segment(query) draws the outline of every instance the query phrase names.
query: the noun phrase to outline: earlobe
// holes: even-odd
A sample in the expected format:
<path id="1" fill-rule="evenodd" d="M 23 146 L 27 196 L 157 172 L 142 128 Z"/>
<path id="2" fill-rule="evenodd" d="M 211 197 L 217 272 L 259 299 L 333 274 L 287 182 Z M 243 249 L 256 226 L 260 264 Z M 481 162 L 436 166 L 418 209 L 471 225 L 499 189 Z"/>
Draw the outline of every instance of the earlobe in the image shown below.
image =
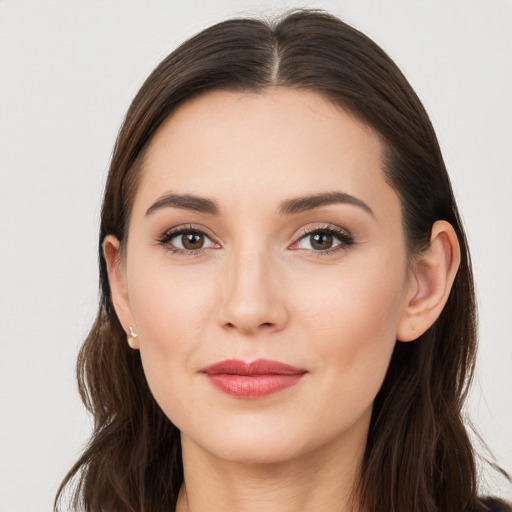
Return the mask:
<path id="1" fill-rule="evenodd" d="M 448 299 L 460 262 L 460 248 L 456 234 L 451 224 L 445 221 L 436 221 L 432 227 L 430 243 L 426 250 L 417 256 L 414 268 L 411 273 L 411 280 L 402 316 L 397 327 L 397 341 L 411 341 L 416 339 L 426 331 L 434 323 L 441 313 Z"/>
<path id="2" fill-rule="evenodd" d="M 138 336 L 134 336 L 130 335 L 133 329 L 134 322 L 129 301 L 125 270 L 122 266 L 120 255 L 120 243 L 118 239 L 112 235 L 106 235 L 102 248 L 104 257 L 106 262 L 112 304 L 118 318 L 123 328 L 127 334 L 127 341 L 130 347 L 134 349 L 139 349 L 139 343 Z"/>

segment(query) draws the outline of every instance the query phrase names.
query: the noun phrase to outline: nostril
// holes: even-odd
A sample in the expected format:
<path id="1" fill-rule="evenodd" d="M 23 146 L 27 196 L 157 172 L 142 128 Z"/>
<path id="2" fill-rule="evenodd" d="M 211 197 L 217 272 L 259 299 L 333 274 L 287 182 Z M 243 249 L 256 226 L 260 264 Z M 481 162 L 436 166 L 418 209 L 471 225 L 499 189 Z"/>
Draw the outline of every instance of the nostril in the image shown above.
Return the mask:
<path id="1" fill-rule="evenodd" d="M 258 328 L 267 327 L 273 327 L 274 325 L 274 323 L 270 322 L 266 322 L 259 324 Z M 230 322 L 226 322 L 228 323 L 225 323 L 225 328 L 230 329 L 237 329 L 237 326 L 234 324 Z"/>

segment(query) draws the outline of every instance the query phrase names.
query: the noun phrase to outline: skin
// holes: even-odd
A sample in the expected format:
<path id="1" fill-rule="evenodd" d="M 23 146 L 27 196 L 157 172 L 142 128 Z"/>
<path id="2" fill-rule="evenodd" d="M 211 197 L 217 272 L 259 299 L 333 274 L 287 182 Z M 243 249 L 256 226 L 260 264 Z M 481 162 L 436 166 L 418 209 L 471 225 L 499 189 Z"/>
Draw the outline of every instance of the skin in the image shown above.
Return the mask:
<path id="1" fill-rule="evenodd" d="M 130 219 L 127 244 L 120 256 L 118 240 L 109 235 L 104 244 L 114 307 L 127 334 L 131 325 L 139 337 L 127 339 L 133 349 L 139 350 L 148 382 L 156 401 L 181 432 L 185 481 L 177 506 L 177 511 L 346 511 L 364 449 L 373 401 L 383 381 L 395 342 L 417 339 L 436 319 L 446 302 L 459 262 L 457 239 L 450 225 L 442 220 L 434 224 L 430 248 L 408 265 L 399 198 L 385 180 L 381 163 L 382 145 L 376 133 L 316 93 L 273 88 L 260 94 L 213 91 L 184 104 L 167 119 L 150 142 Z M 304 378 L 294 386 L 264 398 L 247 400 L 218 392 L 199 369 L 231 357 L 249 362 L 263 357 L 308 370 Z M 291 198 L 334 191 L 349 194 L 364 202 L 372 211 L 351 203 L 330 204 L 291 215 L 279 214 L 280 202 Z M 148 209 L 169 192 L 207 197 L 219 203 L 220 216 L 174 207 L 159 208 L 147 215 Z M 182 235 L 159 243 L 166 230 L 187 225 L 205 232 L 203 251 L 189 254 L 170 252 L 184 242 Z M 327 226 L 337 226 L 352 236 L 352 245 L 333 237 L 331 254 L 315 246 L 309 233 Z"/>

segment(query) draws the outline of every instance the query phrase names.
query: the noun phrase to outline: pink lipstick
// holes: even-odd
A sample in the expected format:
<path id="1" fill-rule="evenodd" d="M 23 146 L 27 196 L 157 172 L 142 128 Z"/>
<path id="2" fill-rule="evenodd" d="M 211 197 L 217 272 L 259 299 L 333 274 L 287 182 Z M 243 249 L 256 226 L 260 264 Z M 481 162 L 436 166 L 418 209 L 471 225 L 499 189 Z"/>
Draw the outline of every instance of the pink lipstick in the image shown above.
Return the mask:
<path id="1" fill-rule="evenodd" d="M 234 359 L 230 359 L 212 365 L 199 370 L 207 376 L 212 385 L 221 391 L 229 395 L 244 398 L 257 398 L 264 397 L 295 385 L 308 371 L 275 361 L 261 359 L 248 363 Z"/>

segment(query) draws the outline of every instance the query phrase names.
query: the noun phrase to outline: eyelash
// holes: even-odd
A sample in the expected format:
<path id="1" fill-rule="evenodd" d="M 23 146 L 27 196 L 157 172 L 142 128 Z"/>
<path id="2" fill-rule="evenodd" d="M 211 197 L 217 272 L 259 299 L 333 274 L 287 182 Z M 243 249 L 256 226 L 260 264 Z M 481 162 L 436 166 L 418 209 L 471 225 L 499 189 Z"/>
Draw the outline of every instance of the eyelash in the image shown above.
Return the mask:
<path id="1" fill-rule="evenodd" d="M 356 244 L 354 237 L 348 231 L 332 225 L 326 225 L 310 229 L 306 228 L 299 233 L 299 237 L 293 245 L 295 245 L 305 238 L 321 233 L 331 235 L 341 242 L 339 245 L 326 250 L 294 249 L 295 250 L 306 250 L 316 257 L 326 256 L 348 248 Z M 200 256 L 207 248 L 203 248 L 195 250 L 182 249 L 171 246 L 169 243 L 172 239 L 180 235 L 193 233 L 203 235 L 211 240 L 210 236 L 202 230 L 190 225 L 167 230 L 157 241 L 159 245 L 164 246 L 166 250 L 173 254 L 177 254 L 185 256 Z"/>
<path id="2" fill-rule="evenodd" d="M 355 245 L 355 239 L 349 232 L 336 226 L 330 225 L 323 225 L 325 226 L 320 226 L 313 229 L 305 228 L 299 234 L 299 239 L 292 245 L 295 245 L 303 239 L 320 233 L 330 235 L 339 240 L 340 244 L 329 249 L 314 251 L 316 250 L 303 249 L 302 250 L 306 250 L 316 257 L 320 257 L 333 254 L 346 249 L 354 245 Z M 300 251 L 301 249 L 295 249 Z"/>

